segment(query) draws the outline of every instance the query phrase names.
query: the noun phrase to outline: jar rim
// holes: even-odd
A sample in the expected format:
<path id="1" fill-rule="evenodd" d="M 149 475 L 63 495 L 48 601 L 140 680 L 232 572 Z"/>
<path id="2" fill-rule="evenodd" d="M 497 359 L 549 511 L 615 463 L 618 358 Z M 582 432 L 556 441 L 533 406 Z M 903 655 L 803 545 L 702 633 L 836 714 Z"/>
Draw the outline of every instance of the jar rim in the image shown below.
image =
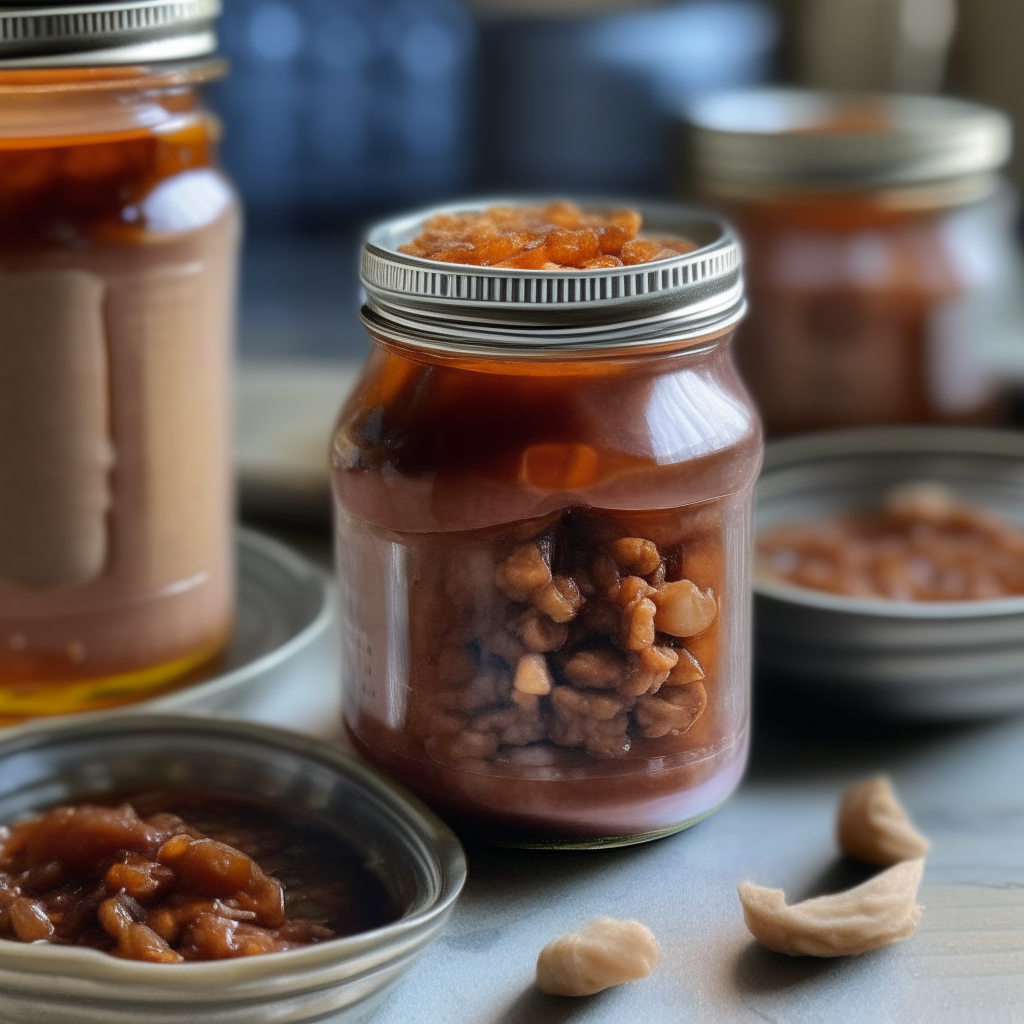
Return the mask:
<path id="1" fill-rule="evenodd" d="M 212 56 L 198 59 L 154 63 L 76 66 L 12 67 L 0 59 L 0 96 L 24 96 L 113 92 L 130 90 L 198 86 L 223 78 L 228 72 L 228 63 L 224 58 Z"/>
<path id="2" fill-rule="evenodd" d="M 676 257 L 633 266 L 597 269 L 532 270 L 445 263 L 399 252 L 398 246 L 412 239 L 427 219 L 437 214 L 482 211 L 492 206 L 539 205 L 548 199 L 500 198 L 449 203 L 382 222 L 370 230 L 362 252 L 361 278 L 367 299 L 360 316 L 368 329 L 402 344 L 439 351 L 522 357 L 635 348 L 667 341 L 695 342 L 736 323 L 745 311 L 740 244 L 730 225 L 714 213 L 677 204 L 592 201 L 578 204 L 588 210 L 605 211 L 631 206 L 642 214 L 646 231 L 684 236 L 699 243 L 699 248 Z"/>
<path id="3" fill-rule="evenodd" d="M 1012 125 L 1005 113 L 977 103 L 945 97 L 832 92 L 789 88 L 755 88 L 715 93 L 695 100 L 686 111 L 693 133 L 697 176 L 709 191 L 725 195 L 741 191 L 787 188 L 823 193 L 953 186 L 957 183 L 988 180 L 1008 161 L 1012 148 Z"/>
<path id="4" fill-rule="evenodd" d="M 217 37 L 214 25 L 222 11 L 221 0 L 106 0 L 82 3 L 55 3 L 21 2 L 0 7 L 0 67 L 65 67 L 148 63 L 208 56 L 217 50 Z"/>

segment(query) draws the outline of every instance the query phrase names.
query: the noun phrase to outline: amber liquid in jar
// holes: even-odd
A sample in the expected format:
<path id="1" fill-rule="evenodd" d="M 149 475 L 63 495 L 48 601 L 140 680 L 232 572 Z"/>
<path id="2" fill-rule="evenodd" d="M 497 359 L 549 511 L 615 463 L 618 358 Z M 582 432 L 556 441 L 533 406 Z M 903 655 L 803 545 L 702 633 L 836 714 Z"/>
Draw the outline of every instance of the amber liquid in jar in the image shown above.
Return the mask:
<path id="1" fill-rule="evenodd" d="M 227 419 L 230 345 L 239 218 L 232 189 L 215 164 L 216 121 L 202 108 L 196 86 L 218 69 L 209 64 L 165 72 L 140 68 L 0 72 L 0 506 L 0 721 L 101 707 L 147 696 L 216 657 L 229 633 L 233 612 Z"/>
<path id="2" fill-rule="evenodd" d="M 677 345 L 632 356 L 537 360 L 467 358 L 414 351 L 380 338 L 357 389 L 340 415 L 333 451 L 344 642 L 346 727 L 359 752 L 417 792 L 469 834 L 504 843 L 589 846 L 651 838 L 687 826 L 717 806 L 734 789 L 745 763 L 748 724 L 750 495 L 760 462 L 760 428 L 730 362 L 727 333 L 680 352 Z"/>
<path id="3" fill-rule="evenodd" d="M 976 250 L 985 233 L 970 223 L 978 208 L 904 208 L 868 194 L 790 195 L 738 201 L 728 209 L 744 241 L 749 314 L 737 334 L 736 359 L 771 435 L 853 426 L 927 423 L 978 424 L 993 422 L 999 411 L 999 394 L 980 353 L 981 320 L 977 304 L 972 304 L 974 268 L 992 256 Z"/>

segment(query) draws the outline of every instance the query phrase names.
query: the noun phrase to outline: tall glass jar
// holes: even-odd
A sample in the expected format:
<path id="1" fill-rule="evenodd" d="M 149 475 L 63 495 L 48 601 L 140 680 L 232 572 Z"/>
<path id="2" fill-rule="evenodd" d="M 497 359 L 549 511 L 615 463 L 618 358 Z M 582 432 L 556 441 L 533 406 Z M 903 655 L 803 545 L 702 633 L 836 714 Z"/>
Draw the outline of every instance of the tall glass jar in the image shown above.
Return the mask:
<path id="1" fill-rule="evenodd" d="M 744 242 L 750 313 L 737 336 L 737 361 L 771 435 L 857 425 L 990 422 L 999 415 L 1000 390 L 990 368 L 1009 317 L 1014 317 L 1020 268 L 1014 240 L 1015 203 L 995 172 L 1010 155 L 1010 125 L 1003 114 L 971 103 L 930 97 L 852 96 L 785 90 L 752 90 L 709 97 L 692 107 L 699 187 L 728 211 Z"/>
<path id="2" fill-rule="evenodd" d="M 233 617 L 232 506 L 229 458 L 229 376 L 239 217 L 234 191 L 215 162 L 219 125 L 202 104 L 200 86 L 223 71 L 222 64 L 201 55 L 216 45 L 209 23 L 216 4 L 100 4 L 92 17 L 39 15 L 31 7 L 6 8 L 0 50 L 0 720 L 89 709 L 143 698 L 217 655 L 228 635 Z M 190 57 L 184 62 L 134 63 L 139 54 Z M 34 35 L 11 24 L 34 19 Z"/>
<path id="3" fill-rule="evenodd" d="M 362 314 L 375 348 L 337 426 L 332 452 L 342 609 L 345 724 L 358 749 L 474 836 L 507 843 L 592 846 L 641 841 L 682 829 L 713 810 L 737 786 L 747 755 L 750 655 L 749 583 L 752 492 L 762 453 L 760 426 L 732 365 L 728 344 L 744 306 L 738 244 L 724 223 L 692 209 L 644 209 L 650 230 L 695 239 L 701 248 L 655 264 L 604 270 L 508 270 L 440 264 L 396 251 L 417 232 L 423 216 L 387 223 L 370 234 L 361 269 L 368 300 Z"/>

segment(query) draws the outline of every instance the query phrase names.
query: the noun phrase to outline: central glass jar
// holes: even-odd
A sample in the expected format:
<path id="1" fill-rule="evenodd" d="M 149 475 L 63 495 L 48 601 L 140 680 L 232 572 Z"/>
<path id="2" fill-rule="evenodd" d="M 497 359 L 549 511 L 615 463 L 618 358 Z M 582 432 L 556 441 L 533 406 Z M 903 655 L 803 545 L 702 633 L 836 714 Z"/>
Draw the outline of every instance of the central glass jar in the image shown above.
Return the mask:
<path id="1" fill-rule="evenodd" d="M 597 270 L 514 270 L 445 264 L 397 252 L 435 211 L 378 226 L 364 249 L 362 277 L 368 298 L 362 314 L 375 346 L 359 384 L 340 415 L 332 450 L 342 608 L 345 724 L 360 753 L 411 788 L 472 836 L 517 845 L 592 846 L 643 841 L 687 827 L 714 809 L 734 790 L 745 766 L 748 734 L 750 651 L 749 599 L 752 492 L 763 452 L 759 421 L 731 363 L 729 338 L 744 309 L 739 246 L 726 224 L 700 211 L 658 206 L 641 210 L 648 230 L 691 238 L 698 249 L 648 265 Z"/>

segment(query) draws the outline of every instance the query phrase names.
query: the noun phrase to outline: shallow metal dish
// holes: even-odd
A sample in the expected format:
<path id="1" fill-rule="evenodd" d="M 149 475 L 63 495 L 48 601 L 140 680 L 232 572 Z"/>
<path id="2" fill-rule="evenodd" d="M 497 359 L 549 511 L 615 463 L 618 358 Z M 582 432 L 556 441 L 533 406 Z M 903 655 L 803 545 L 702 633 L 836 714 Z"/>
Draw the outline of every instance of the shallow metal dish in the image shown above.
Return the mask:
<path id="1" fill-rule="evenodd" d="M 755 579 L 756 673 L 761 686 L 792 687 L 899 716 L 938 719 L 974 718 L 1024 710 L 1024 596 L 961 602 L 903 602 L 843 597 L 763 579 Z M 960 496 L 990 508 L 1024 527 L 1024 434 L 955 428 L 909 427 L 855 430 L 813 435 L 769 444 L 757 493 L 756 530 L 762 530 L 784 521 L 818 519 L 855 508 L 877 505 L 890 487 L 913 478 L 945 482 Z"/>
<path id="2" fill-rule="evenodd" d="M 261 798 L 293 811 L 302 810 L 326 822 L 363 856 L 404 912 L 397 921 L 378 929 L 292 951 L 221 961 L 165 965 L 122 960 L 94 950 L 0 939 L 0 1018 L 7 1024 L 287 1024 L 330 1018 L 334 1022 L 363 1019 L 387 984 L 399 976 L 441 929 L 466 879 L 465 855 L 453 833 L 421 804 L 396 785 L 331 745 L 269 727 L 211 717 L 151 715 L 90 716 L 23 727 L 0 739 L 0 823 L 56 803 L 137 787 L 198 786 Z"/>

